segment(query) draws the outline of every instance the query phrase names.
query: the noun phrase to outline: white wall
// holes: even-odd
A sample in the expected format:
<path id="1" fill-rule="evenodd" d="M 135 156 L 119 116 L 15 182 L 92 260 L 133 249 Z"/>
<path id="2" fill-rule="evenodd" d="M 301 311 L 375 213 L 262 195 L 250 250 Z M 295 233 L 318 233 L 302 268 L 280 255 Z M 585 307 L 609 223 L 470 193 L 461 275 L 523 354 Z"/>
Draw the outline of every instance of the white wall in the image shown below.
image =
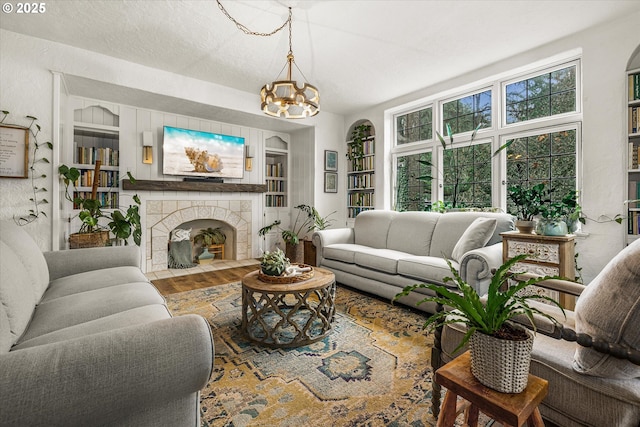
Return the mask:
<path id="1" fill-rule="evenodd" d="M 0 76 L 1 109 L 11 111 L 13 117 L 32 115 L 38 117 L 43 130 L 41 140 L 53 139 L 52 117 L 57 106 L 53 105 L 53 80 L 50 70 L 161 95 L 253 114 L 259 114 L 257 95 L 186 77 L 61 44 L 31 37 L 0 29 Z M 0 179 L 0 219 L 12 218 L 16 214 L 21 215 L 30 208 L 26 195 L 31 188 L 28 180 Z M 315 127 L 315 159 L 325 144 L 332 149 L 336 149 L 343 133 L 344 123 L 342 116 L 323 112 L 317 116 L 300 123 Z M 43 251 L 52 248 L 51 223 L 51 206 L 48 206 L 47 216 L 28 226 L 27 231 L 36 238 Z M 53 188 L 53 179 L 57 180 L 56 165 L 43 166 L 42 171 L 48 175 L 46 187 Z M 320 200 L 328 208 L 345 197 L 343 196 Z M 308 178 L 316 181 L 316 189 L 323 175 L 313 175 Z M 154 175 L 154 171 L 148 170 L 149 176 Z M 141 176 L 147 175 L 142 170 Z"/>
<path id="2" fill-rule="evenodd" d="M 377 130 L 376 171 L 390 167 L 390 157 L 382 155 L 382 145 L 389 145 L 391 138 L 388 127 L 384 128 L 384 114 L 385 110 L 467 85 L 576 49 L 582 49 L 583 127 L 583 208 L 587 217 L 596 218 L 605 215 L 612 217 L 618 214 L 626 215 L 626 206 L 622 203 L 626 198 L 624 185 L 626 170 L 625 160 L 626 138 L 626 87 L 625 72 L 629 60 L 640 43 L 640 33 L 638 29 L 640 13 L 636 13 L 606 25 L 593 28 L 462 76 L 456 77 L 442 83 L 390 101 L 369 110 L 345 118 L 345 123 L 352 123 L 364 117 L 373 122 Z M 577 251 L 585 282 L 589 282 L 615 254 L 622 249 L 627 224 L 619 225 L 614 222 L 599 223 L 589 220 L 584 229 L 590 236 L 578 239 Z M 381 189 L 389 177 L 376 172 L 376 188 Z M 376 189 L 377 208 L 390 208 L 379 195 Z M 381 130 L 385 129 L 384 141 Z M 388 193 L 385 200 L 391 201 Z"/>

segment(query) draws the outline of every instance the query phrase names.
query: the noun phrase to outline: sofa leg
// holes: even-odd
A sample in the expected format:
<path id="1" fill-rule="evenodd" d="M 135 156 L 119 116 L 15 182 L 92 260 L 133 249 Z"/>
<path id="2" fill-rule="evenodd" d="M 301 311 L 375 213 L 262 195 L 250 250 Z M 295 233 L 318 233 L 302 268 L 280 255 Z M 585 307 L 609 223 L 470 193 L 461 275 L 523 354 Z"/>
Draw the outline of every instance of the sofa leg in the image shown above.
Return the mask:
<path id="1" fill-rule="evenodd" d="M 432 349 L 431 358 L 432 372 L 435 376 L 435 372 L 442 366 L 441 353 L 441 337 L 444 324 L 440 321 L 434 332 L 434 344 Z M 432 377 L 432 396 L 431 401 L 433 414 L 435 419 L 439 417 L 441 398 L 441 387 Z M 438 303 L 436 307 L 436 313 L 444 310 L 443 305 Z"/>

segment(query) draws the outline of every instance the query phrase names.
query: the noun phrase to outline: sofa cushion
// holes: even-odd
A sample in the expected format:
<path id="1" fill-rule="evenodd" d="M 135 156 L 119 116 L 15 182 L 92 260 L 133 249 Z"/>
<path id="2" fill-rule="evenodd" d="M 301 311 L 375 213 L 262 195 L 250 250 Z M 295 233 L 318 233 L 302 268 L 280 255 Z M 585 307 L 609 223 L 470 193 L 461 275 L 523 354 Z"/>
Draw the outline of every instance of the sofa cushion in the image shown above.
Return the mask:
<path id="1" fill-rule="evenodd" d="M 390 225 L 387 240 L 387 248 L 408 253 L 412 255 L 428 255 L 429 253 L 433 231 L 441 214 L 433 212 L 399 212 Z"/>
<path id="2" fill-rule="evenodd" d="M 399 213 L 394 211 L 370 210 L 361 213 L 357 215 L 354 226 L 355 238 L 355 243 L 363 246 L 367 246 L 373 248 L 386 248 L 389 228 L 392 221 Z"/>
<path id="3" fill-rule="evenodd" d="M 478 217 L 468 226 L 454 247 L 452 253 L 452 258 L 457 261 L 460 262 L 464 254 L 471 250 L 484 247 L 492 236 L 497 226 L 497 220 L 493 218 Z"/>
<path id="4" fill-rule="evenodd" d="M 441 257 L 423 256 L 409 256 L 403 258 L 398 261 L 398 274 L 416 279 L 421 282 L 430 283 L 443 284 L 443 278 L 453 276 L 445 260 Z M 455 268 L 459 268 L 458 262 L 452 261 L 452 264 Z"/>
<path id="5" fill-rule="evenodd" d="M 10 338 L 9 339 L 10 345 L 15 344 L 25 331 L 33 314 L 36 302 L 31 281 L 33 279 L 25 269 L 18 256 L 4 241 L 0 241 L 0 270 L 3 274 L 0 278 L 0 303 L 3 307 L 7 320 L 6 324 L 2 328 L 2 334 L 6 335 L 6 329 L 8 329 Z"/>
<path id="6" fill-rule="evenodd" d="M 152 304 L 127 310 L 76 325 L 64 328 L 21 342 L 14 346 L 12 350 L 16 350 L 41 345 L 48 344 L 113 330 L 135 325 L 147 323 L 172 317 L 166 306 L 161 304 Z"/>
<path id="7" fill-rule="evenodd" d="M 476 218 L 480 217 L 495 218 L 497 221 L 496 229 L 486 245 L 492 245 L 502 241 L 500 233 L 506 231 L 511 231 L 515 229 L 513 216 L 501 213 L 481 212 L 450 212 L 442 215 L 439 219 L 433 234 L 429 256 L 445 256 L 450 257 L 454 247 L 465 230 Z"/>
<path id="8" fill-rule="evenodd" d="M 640 350 L 640 334 L 637 329 L 640 324 L 640 240 L 636 240 L 615 256 L 586 288 L 579 298 L 575 308 L 576 316 L 576 332 L 588 334 L 611 343 L 616 343 Z M 586 347 L 580 347 L 576 350 L 573 367 L 576 371 L 586 374 L 611 378 L 631 378 L 640 377 L 640 367 L 627 361 L 608 356 Z"/>
<path id="9" fill-rule="evenodd" d="M 366 248 L 355 253 L 355 263 L 359 266 L 385 272 L 391 274 L 397 274 L 397 268 L 398 260 L 407 256 L 407 253 L 386 249 L 380 249 Z"/>
<path id="10" fill-rule="evenodd" d="M 43 296 L 42 302 L 82 292 L 90 291 L 117 285 L 138 282 L 147 282 L 146 277 L 139 268 L 130 266 L 108 268 L 80 273 L 58 279 L 52 281 L 49 287 Z"/>
<path id="11" fill-rule="evenodd" d="M 24 341 L 65 328 L 73 326 L 124 311 L 151 304 L 164 304 L 164 299 L 150 283 L 131 283 L 78 293 L 44 302 L 37 307 L 30 325 L 20 341 Z"/>
<path id="12" fill-rule="evenodd" d="M 323 247 L 323 258 L 330 259 L 348 263 L 353 264 L 355 263 L 355 252 L 368 249 L 368 247 L 360 245 L 344 243 L 340 243 L 336 244 L 333 244 Z"/>
<path id="13" fill-rule="evenodd" d="M 16 255 L 17 264 L 19 264 L 24 272 L 22 276 L 23 286 L 29 286 L 36 302 L 40 300 L 49 283 L 49 272 L 47 264 L 41 250 L 31 236 L 21 227 L 17 225 L 12 221 L 0 221 L 0 240 L 8 245 L 2 252 L 3 256 L 7 249 Z M 2 269 L 0 281 L 13 276 L 7 274 Z"/>

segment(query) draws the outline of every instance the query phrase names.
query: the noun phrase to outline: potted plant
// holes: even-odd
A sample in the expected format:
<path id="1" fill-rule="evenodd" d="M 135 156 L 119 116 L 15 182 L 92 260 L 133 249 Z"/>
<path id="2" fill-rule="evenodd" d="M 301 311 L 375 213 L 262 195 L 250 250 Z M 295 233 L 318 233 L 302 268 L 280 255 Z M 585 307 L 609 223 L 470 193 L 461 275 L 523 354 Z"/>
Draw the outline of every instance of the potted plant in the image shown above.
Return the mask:
<path id="1" fill-rule="evenodd" d="M 194 236 L 194 242 L 199 243 L 204 246 L 209 246 L 213 245 L 224 244 L 226 240 L 226 235 L 222 231 L 220 227 L 213 228 L 211 227 L 207 227 L 209 228 L 203 229 Z"/>
<path id="2" fill-rule="evenodd" d="M 347 151 L 346 156 L 348 160 L 352 162 L 352 171 L 361 171 L 363 165 L 358 160 L 364 157 L 364 140 L 370 136 L 371 125 L 364 124 L 360 124 L 353 129 L 351 137 L 351 141 L 347 143 Z"/>
<path id="3" fill-rule="evenodd" d="M 298 244 L 310 232 L 316 230 L 321 230 L 326 228 L 333 222 L 329 218 L 335 211 L 324 217 L 321 216 L 315 208 L 309 205 L 302 204 L 294 207 L 298 210 L 296 218 L 291 229 L 284 229 L 280 226 L 282 221 L 278 220 L 262 228 L 258 232 L 259 236 L 263 237 L 273 229 L 274 227 L 281 231 L 281 236 L 286 245 L 286 256 L 295 263 L 303 263 L 303 252 L 304 246 Z"/>
<path id="4" fill-rule="evenodd" d="M 541 208 L 545 202 L 547 194 L 545 187 L 545 183 L 539 183 L 529 187 L 522 184 L 516 184 L 512 185 L 507 188 L 507 196 L 514 205 L 510 213 L 514 214 L 517 218 L 515 225 L 521 233 L 531 234 L 535 227 L 534 218 L 541 213 Z"/>
<path id="5" fill-rule="evenodd" d="M 281 249 L 276 248 L 276 250 L 269 252 L 270 251 L 265 251 L 261 259 L 261 270 L 264 274 L 272 276 L 278 276 L 282 275 L 285 270 L 290 264 L 289 260 Z"/>
<path id="6" fill-rule="evenodd" d="M 103 206 L 96 196 L 95 189 L 90 198 L 72 197 L 69 193 L 69 186 L 73 184 L 78 180 L 80 173 L 78 169 L 61 164 L 58 170 L 65 186 L 65 198 L 73 203 L 79 210 L 78 216 L 81 221 L 81 225 L 77 233 L 72 233 L 69 238 L 71 249 L 101 246 L 105 246 L 109 239 L 109 231 L 113 233 L 116 241 L 128 244 L 127 239 L 132 236 L 135 244 L 140 246 L 142 230 L 139 212 L 140 199 L 137 195 L 133 195 L 134 205 L 130 205 L 124 213 L 118 209 L 106 214 L 102 211 Z M 134 184 L 135 178 L 128 172 L 128 179 Z M 108 221 L 106 226 L 100 224 L 100 218 Z"/>
<path id="7" fill-rule="evenodd" d="M 428 301 L 452 307 L 454 311 L 439 311 L 429 317 L 422 327 L 432 330 L 441 325 L 461 322 L 467 326 L 467 331 L 455 352 L 470 342 L 473 375 L 483 384 L 498 391 L 508 393 L 518 393 L 526 388 L 533 334 L 528 330 L 508 320 L 524 313 L 534 327 L 533 314 L 541 315 L 557 324 L 556 319 L 528 304 L 530 299 L 545 300 L 563 309 L 555 300 L 543 295 L 520 295 L 520 290 L 553 277 L 539 277 L 520 282 L 513 286 L 509 286 L 509 279 L 518 274 L 510 271 L 516 263 L 526 259 L 527 255 L 520 255 L 510 259 L 497 269 L 491 280 L 487 294 L 482 300 L 474 288 L 464 281 L 448 259 L 447 263 L 454 277 L 443 278 L 445 283 L 453 283 L 455 288 L 439 285 L 422 283 L 408 286 L 395 296 L 394 301 L 419 288 L 425 288 L 435 292 L 437 296 L 428 296 L 417 303 L 418 305 Z M 506 359 L 515 355 L 522 355 L 513 360 Z M 508 380 L 504 381 L 498 377 L 503 374 Z M 505 384 L 511 385 L 505 389 Z M 497 350 L 494 354 L 491 349 Z M 486 341 L 488 348 L 484 347 Z"/>

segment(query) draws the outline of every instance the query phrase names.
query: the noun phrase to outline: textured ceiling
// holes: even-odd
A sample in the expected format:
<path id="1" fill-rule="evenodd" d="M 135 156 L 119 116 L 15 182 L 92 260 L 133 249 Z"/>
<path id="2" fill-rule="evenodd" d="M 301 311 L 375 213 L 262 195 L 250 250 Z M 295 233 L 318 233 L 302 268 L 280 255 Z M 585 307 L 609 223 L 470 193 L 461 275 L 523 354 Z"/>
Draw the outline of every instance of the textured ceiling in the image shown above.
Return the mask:
<path id="1" fill-rule="evenodd" d="M 594 0 L 581 1 L 543 0 L 515 1 L 390 1 L 372 0 L 274 1 L 222 0 L 222 4 L 235 19 L 254 31 L 269 32 L 285 21 L 289 5 L 293 7 L 293 51 L 298 65 L 309 81 L 321 90 L 321 109 L 340 114 L 350 114 L 478 68 L 582 30 L 640 10 L 640 1 Z M 220 10 L 216 1 L 122 0 L 48 0 L 46 13 L 37 15 L 0 14 L 0 27 L 12 31 L 59 42 L 134 62 L 257 94 L 261 86 L 275 79 L 284 66 L 288 49 L 288 35 L 286 30 L 268 38 L 243 34 Z"/>

